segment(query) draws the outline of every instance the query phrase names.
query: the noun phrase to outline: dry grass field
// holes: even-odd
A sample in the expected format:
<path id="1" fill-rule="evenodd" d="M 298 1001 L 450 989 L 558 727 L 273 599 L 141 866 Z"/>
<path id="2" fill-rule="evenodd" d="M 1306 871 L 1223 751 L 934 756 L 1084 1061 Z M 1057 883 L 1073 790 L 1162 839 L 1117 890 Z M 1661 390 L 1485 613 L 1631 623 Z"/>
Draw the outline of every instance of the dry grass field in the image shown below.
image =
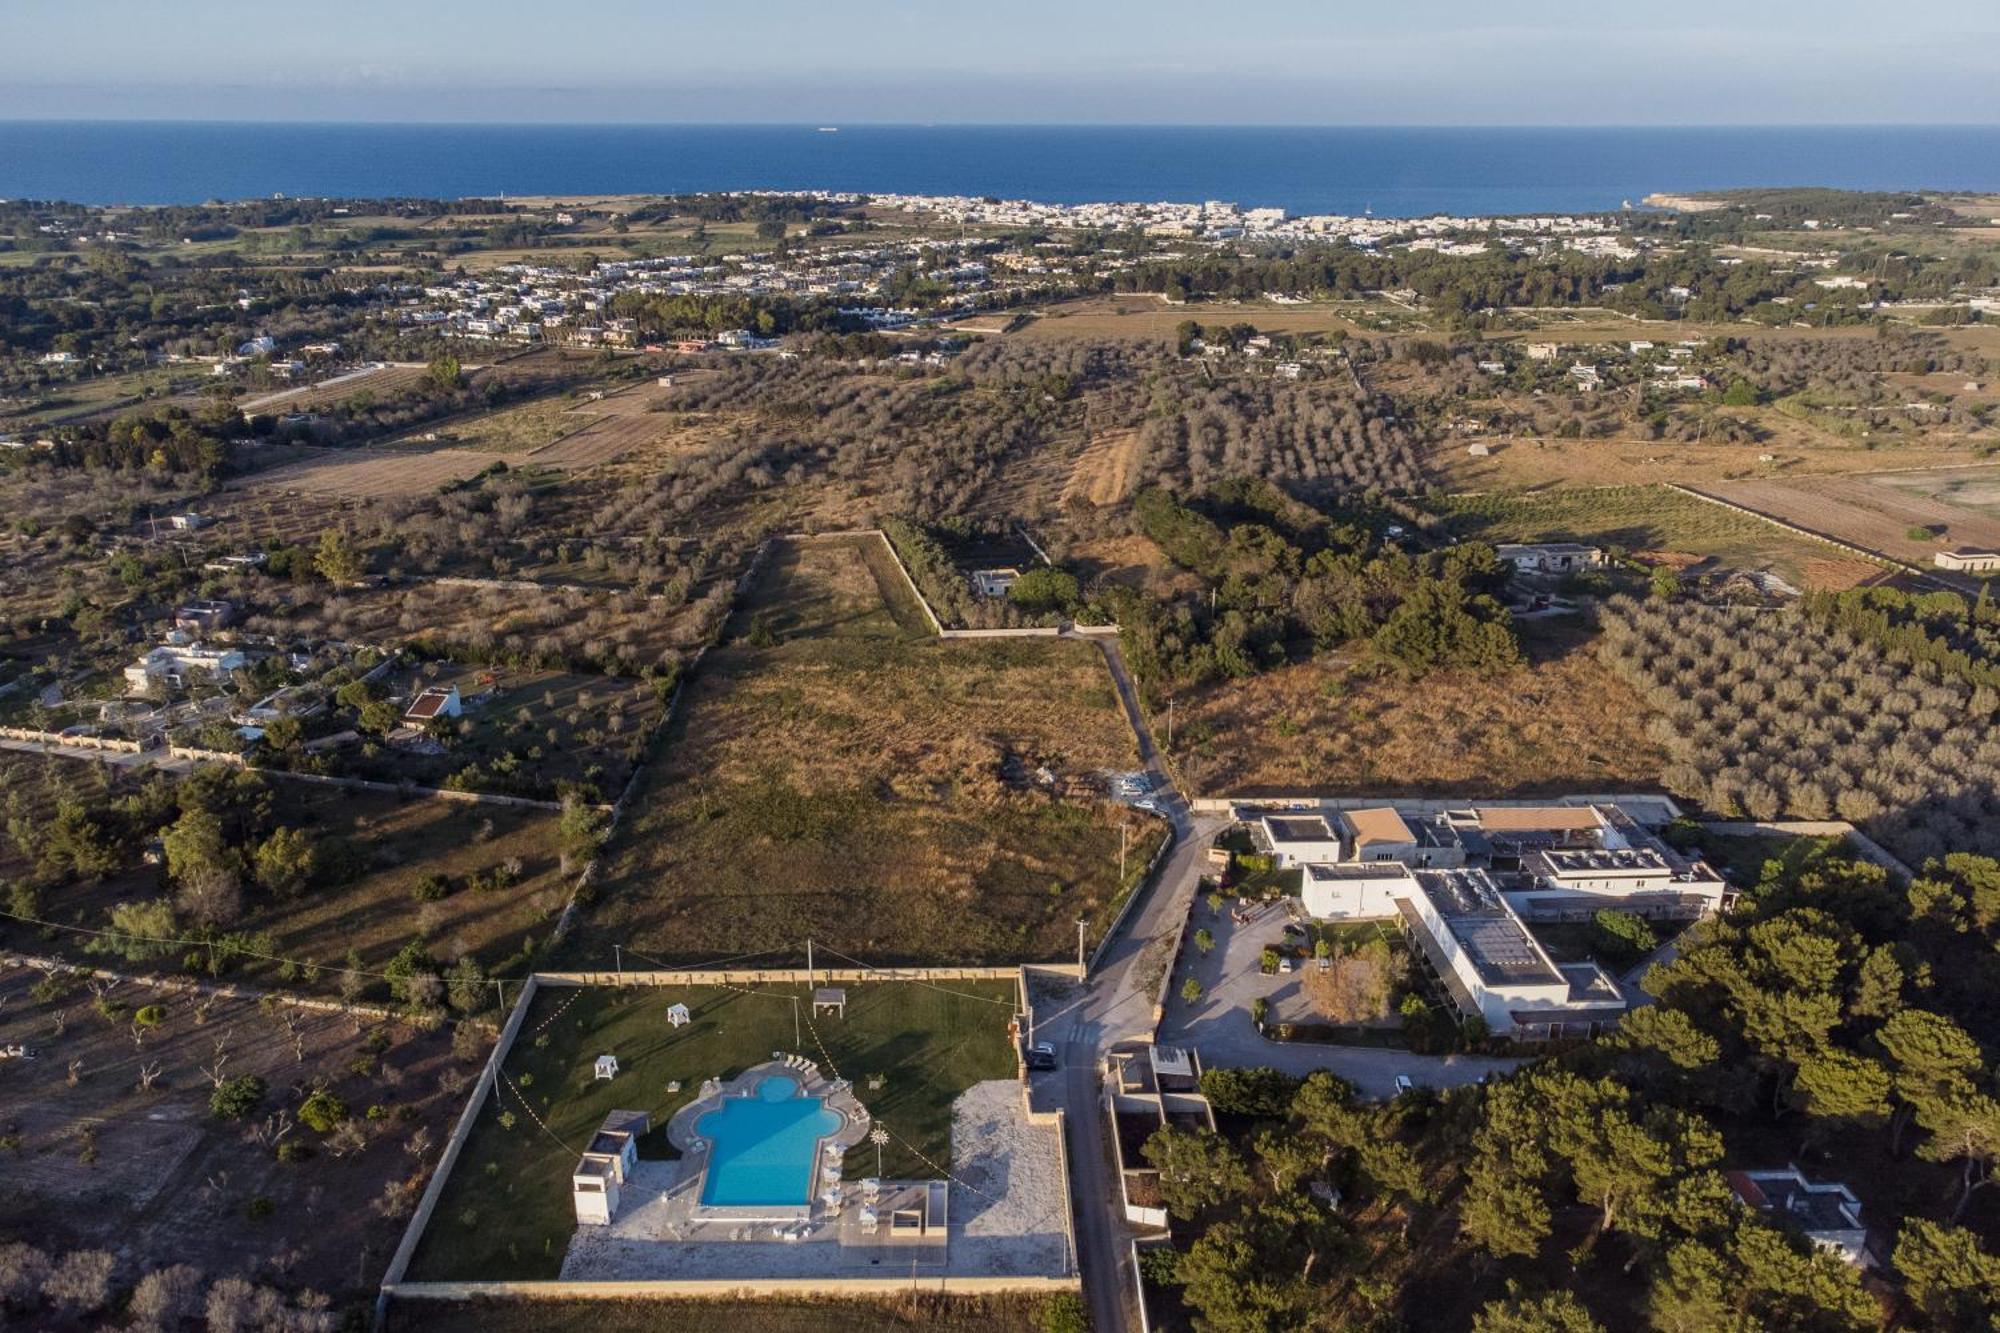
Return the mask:
<path id="1" fill-rule="evenodd" d="M 870 961 L 1016 961 L 1063 957 L 1074 947 L 1074 918 L 1083 914 L 1101 931 L 1124 890 L 1118 880 L 1119 823 L 1131 823 L 1134 872 L 1151 849 L 1152 823 L 1089 798 L 1059 799 L 1025 778 L 1040 764 L 1066 776 L 1132 764 L 1135 749 L 1098 650 L 1086 644 L 1054 641 L 941 642 L 929 636 L 879 541 L 832 540 L 779 546 L 730 628 L 730 640 L 703 659 L 608 853 L 595 903 L 564 950 L 576 963 L 610 962 L 613 941 L 672 963 L 765 949 L 802 953 L 807 936 Z M 1022 775 L 1018 786 L 1003 778 L 1003 765 Z"/>
<path id="2" fill-rule="evenodd" d="M 1769 409 L 1738 409 L 1735 414 L 1753 418 L 1771 431 L 1771 438 L 1755 444 L 1718 444 L 1618 438 L 1585 440 L 1472 436 L 1451 438 L 1431 447 L 1424 459 L 1425 471 L 1453 491 L 1476 491 L 1620 485 L 1649 482 L 1705 483 L 1714 481 L 1870 472 L 1891 463 L 1900 468 L 1948 467 L 1968 463 L 1966 450 L 1940 447 L 1900 446 L 1891 451 L 1868 450 Z M 1489 447 L 1489 457 L 1469 456 L 1467 448 L 1475 439 Z"/>
<path id="3" fill-rule="evenodd" d="M 1936 499 L 1922 479 L 1931 474 L 1904 474 L 1893 482 L 1885 477 L 1805 478 L 1784 481 L 1717 483 L 1699 489 L 1795 524 L 1927 568 L 1935 551 L 1961 545 L 2000 547 L 2000 516 Z M 1910 535 L 1917 528 L 1928 529 L 1932 535 L 1921 540 Z"/>
<path id="4" fill-rule="evenodd" d="M 1099 337 L 1170 340 L 1180 322 L 1192 319 L 1205 325 L 1249 322 L 1265 333 L 1355 333 L 1365 331 L 1341 311 L 1353 308 L 1354 303 L 1312 303 L 1288 306 L 1270 302 L 1207 302 L 1173 305 L 1152 294 L 1088 297 L 1038 307 L 1032 319 L 1009 337 Z M 983 326 L 994 324 L 994 316 L 984 315 L 967 322 Z"/>
<path id="5" fill-rule="evenodd" d="M 1341 662 L 1298 664 L 1179 700 L 1173 760 L 1192 791 L 1205 796 L 1250 796 L 1282 794 L 1523 797 L 1564 792 L 1652 789 L 1666 756 L 1646 735 L 1647 709 L 1585 648 L 1546 638 L 1531 645 L 1531 663 L 1517 670 L 1489 677 L 1466 671 L 1437 672 L 1416 683 Z"/>
<path id="6" fill-rule="evenodd" d="M 440 448 L 419 452 L 318 449 L 312 457 L 234 479 L 229 484 L 232 489 L 255 489 L 311 496 L 366 499 L 427 494 L 447 485 L 470 479 L 503 459 L 497 454 L 458 448 Z"/>
<path id="7" fill-rule="evenodd" d="M 367 393 L 379 399 L 391 397 L 412 388 L 426 379 L 429 373 L 427 366 L 410 364 L 389 364 L 368 370 L 340 375 L 327 382 L 250 396 L 237 404 L 243 411 L 271 415 L 287 412 L 319 409 Z M 480 369 L 472 366 L 464 368 L 468 374 Z"/>

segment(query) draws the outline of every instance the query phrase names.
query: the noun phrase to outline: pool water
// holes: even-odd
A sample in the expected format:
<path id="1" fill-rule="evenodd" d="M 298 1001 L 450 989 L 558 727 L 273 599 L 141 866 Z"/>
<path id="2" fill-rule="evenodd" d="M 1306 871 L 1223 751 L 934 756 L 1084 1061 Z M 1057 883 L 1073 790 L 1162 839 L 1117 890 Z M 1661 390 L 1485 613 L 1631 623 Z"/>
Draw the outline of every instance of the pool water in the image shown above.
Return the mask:
<path id="1" fill-rule="evenodd" d="M 706 1205 L 730 1207 L 809 1204 L 813 1196 L 820 1141 L 840 1128 L 841 1115 L 825 1108 L 824 1099 L 804 1095 L 797 1080 L 775 1075 L 760 1080 L 751 1096 L 728 1097 L 720 1108 L 700 1116 L 694 1130 L 712 1144 L 700 1200 Z"/>

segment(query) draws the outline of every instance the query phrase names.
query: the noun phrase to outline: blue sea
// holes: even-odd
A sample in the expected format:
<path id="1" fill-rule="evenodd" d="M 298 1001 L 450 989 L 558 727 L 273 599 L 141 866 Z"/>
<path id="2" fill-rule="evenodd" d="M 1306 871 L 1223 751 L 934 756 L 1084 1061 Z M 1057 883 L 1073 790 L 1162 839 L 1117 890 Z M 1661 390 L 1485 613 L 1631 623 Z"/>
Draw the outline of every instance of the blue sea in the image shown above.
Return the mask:
<path id="1" fill-rule="evenodd" d="M 1760 185 L 2000 191 L 2000 127 L 1488 128 L 1363 128 L 1052 126 L 844 126 L 829 134 L 814 126 L 311 124 L 49 121 L 0 123 L 0 195 L 104 204 L 184 203 L 271 195 L 440 197 L 697 191 L 760 188 L 987 195 L 1053 202 L 1223 200 L 1302 213 L 1495 214 L 1612 209 L 1650 194 Z"/>

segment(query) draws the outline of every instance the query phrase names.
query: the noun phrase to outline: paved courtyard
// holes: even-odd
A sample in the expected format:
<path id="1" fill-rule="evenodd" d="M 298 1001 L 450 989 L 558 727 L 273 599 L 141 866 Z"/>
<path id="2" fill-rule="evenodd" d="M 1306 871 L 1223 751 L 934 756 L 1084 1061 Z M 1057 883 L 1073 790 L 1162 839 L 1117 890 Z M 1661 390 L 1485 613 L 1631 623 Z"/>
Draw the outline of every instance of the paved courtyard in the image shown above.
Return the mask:
<path id="1" fill-rule="evenodd" d="M 1190 940 L 1177 976 L 1192 975 L 1200 981 L 1205 994 L 1191 1006 L 1180 997 L 1178 979 L 1172 987 L 1158 1036 L 1162 1044 L 1195 1046 L 1208 1067 L 1272 1067 L 1297 1076 L 1328 1069 L 1355 1085 L 1365 1097 L 1393 1097 L 1398 1074 L 1421 1086 L 1452 1086 L 1479 1081 L 1491 1072 L 1510 1070 L 1523 1062 L 1518 1059 L 1461 1055 L 1427 1056 L 1400 1049 L 1273 1041 L 1258 1032 L 1251 1018 L 1251 1001 L 1262 996 L 1271 1002 L 1270 1021 L 1314 1021 L 1302 991 L 1303 971 L 1266 976 L 1259 967 L 1262 949 L 1280 943 L 1290 915 L 1281 904 L 1252 908 L 1252 920 L 1239 925 L 1231 920 L 1227 903 L 1222 914 L 1211 913 L 1204 899 L 1192 906 L 1189 928 Z M 1215 936 L 1216 948 L 1204 957 L 1192 943 L 1193 929 L 1206 926 Z"/>

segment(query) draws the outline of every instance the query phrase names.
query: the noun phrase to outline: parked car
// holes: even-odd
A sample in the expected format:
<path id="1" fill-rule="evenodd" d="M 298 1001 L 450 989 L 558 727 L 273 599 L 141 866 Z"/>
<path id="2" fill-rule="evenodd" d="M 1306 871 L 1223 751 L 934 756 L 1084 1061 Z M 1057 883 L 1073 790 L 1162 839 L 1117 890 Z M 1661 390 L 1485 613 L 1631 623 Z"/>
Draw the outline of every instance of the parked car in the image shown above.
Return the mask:
<path id="1" fill-rule="evenodd" d="M 1279 972 L 1287 974 L 1292 973 L 1295 969 L 1295 965 L 1294 960 L 1290 957 L 1282 957 L 1279 962 Z"/>
<path id="2" fill-rule="evenodd" d="M 1024 1063 L 1029 1070 L 1053 1070 L 1058 1068 L 1059 1063 L 1055 1047 L 1051 1044 L 1043 1042 L 1030 1045 L 1024 1053 Z"/>
<path id="3" fill-rule="evenodd" d="M 1397 1074 L 1395 1080 L 1396 1095 L 1400 1096 L 1412 1092 L 1414 1088 L 1413 1081 L 1405 1074 Z"/>

